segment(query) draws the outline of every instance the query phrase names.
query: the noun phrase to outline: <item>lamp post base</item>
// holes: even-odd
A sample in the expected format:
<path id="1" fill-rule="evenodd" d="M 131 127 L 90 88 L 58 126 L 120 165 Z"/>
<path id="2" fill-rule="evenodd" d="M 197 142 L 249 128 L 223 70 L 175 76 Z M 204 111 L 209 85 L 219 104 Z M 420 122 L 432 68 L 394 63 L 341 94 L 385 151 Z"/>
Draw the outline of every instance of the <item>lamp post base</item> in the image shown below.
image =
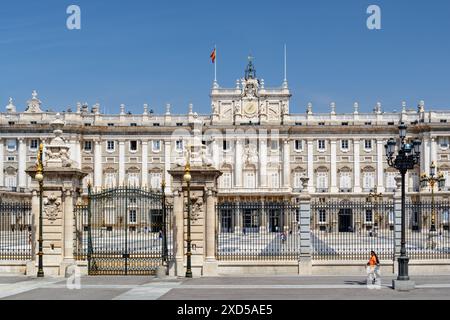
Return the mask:
<path id="1" fill-rule="evenodd" d="M 397 291 L 410 291 L 415 289 L 415 282 L 408 280 L 393 280 L 393 289 Z"/>
<path id="2" fill-rule="evenodd" d="M 408 257 L 404 256 L 402 258 L 402 256 L 398 258 L 399 272 L 399 274 L 397 280 L 400 281 L 408 281 L 410 280 L 408 270 L 408 264 L 410 259 Z"/>

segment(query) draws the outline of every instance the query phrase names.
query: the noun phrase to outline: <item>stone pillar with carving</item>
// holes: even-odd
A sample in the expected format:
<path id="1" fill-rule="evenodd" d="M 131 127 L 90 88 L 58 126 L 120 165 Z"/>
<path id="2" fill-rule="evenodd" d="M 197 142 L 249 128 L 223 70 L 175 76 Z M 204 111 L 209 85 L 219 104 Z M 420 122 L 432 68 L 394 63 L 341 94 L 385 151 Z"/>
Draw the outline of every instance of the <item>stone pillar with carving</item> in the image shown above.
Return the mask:
<path id="1" fill-rule="evenodd" d="M 174 230 L 176 230 L 176 276 L 185 276 L 186 254 L 187 224 L 187 219 L 191 218 L 192 260 L 192 271 L 194 276 L 212 276 L 217 275 L 218 266 L 215 256 L 216 211 L 218 180 L 221 174 L 221 172 L 203 163 L 191 167 L 190 173 L 192 177 L 190 184 L 191 215 L 189 216 L 187 210 L 187 184 L 183 181 L 185 167 L 179 166 L 169 171 L 173 179 L 172 191 L 179 191 L 181 196 L 174 199 L 174 211 L 175 221 Z"/>
<path id="2" fill-rule="evenodd" d="M 57 119 L 51 124 L 54 130 L 54 136 L 51 142 L 46 146 L 44 168 L 43 173 L 44 177 L 43 186 L 43 257 L 44 273 L 49 276 L 62 276 L 66 275 L 67 268 L 75 263 L 73 254 L 74 248 L 74 206 L 79 198 L 82 186 L 82 180 L 87 174 L 82 172 L 70 158 L 69 147 L 62 137 L 64 123 L 57 114 Z M 37 170 L 36 166 L 32 166 L 25 172 L 33 178 L 31 190 L 39 190 L 39 186 L 35 178 Z M 32 208 L 36 223 L 39 217 L 39 202 L 36 197 L 33 197 Z M 39 233 L 38 224 L 35 231 Z"/>

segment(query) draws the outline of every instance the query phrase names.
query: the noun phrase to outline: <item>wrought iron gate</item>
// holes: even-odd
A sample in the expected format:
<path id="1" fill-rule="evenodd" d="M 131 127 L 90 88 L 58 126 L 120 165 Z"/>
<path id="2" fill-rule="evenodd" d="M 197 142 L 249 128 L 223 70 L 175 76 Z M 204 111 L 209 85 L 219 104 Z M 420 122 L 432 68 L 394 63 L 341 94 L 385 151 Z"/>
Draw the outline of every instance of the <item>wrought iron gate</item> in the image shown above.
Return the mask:
<path id="1" fill-rule="evenodd" d="M 89 198 L 88 205 L 76 211 L 77 237 L 76 254 L 79 258 L 84 256 L 88 263 L 89 275 L 146 275 L 155 274 L 158 267 L 163 265 L 167 266 L 172 257 L 172 236 L 171 225 L 172 207 L 167 205 L 164 193 L 152 192 L 138 188 L 128 187 L 121 187 L 94 194 L 89 191 Z"/>

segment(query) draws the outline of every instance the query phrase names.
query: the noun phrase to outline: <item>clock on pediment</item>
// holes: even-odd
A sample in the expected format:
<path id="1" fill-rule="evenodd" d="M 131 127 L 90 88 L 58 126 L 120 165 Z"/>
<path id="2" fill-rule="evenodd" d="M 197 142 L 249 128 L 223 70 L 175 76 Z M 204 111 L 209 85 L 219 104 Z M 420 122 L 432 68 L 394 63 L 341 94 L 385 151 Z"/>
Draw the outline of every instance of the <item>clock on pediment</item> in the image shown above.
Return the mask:
<path id="1" fill-rule="evenodd" d="M 243 106 L 244 113 L 248 116 L 255 116 L 258 110 L 258 108 L 257 101 L 254 100 L 244 101 L 244 108 Z"/>

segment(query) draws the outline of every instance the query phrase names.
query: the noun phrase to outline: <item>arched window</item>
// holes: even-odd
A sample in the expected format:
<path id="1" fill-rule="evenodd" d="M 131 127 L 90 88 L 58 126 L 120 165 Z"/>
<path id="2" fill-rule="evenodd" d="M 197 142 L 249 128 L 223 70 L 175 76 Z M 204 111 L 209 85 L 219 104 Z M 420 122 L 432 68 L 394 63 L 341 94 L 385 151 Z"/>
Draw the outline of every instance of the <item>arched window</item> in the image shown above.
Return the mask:
<path id="1" fill-rule="evenodd" d="M 363 169 L 363 188 L 365 192 L 370 192 L 374 190 L 375 186 L 375 169 L 371 167 L 367 167 Z"/>
<path id="2" fill-rule="evenodd" d="M 108 168 L 105 172 L 104 184 L 106 188 L 115 188 L 117 184 L 117 175 L 114 169 L 112 168 Z"/>
<path id="3" fill-rule="evenodd" d="M 445 165 L 440 168 L 439 169 L 440 173 L 442 173 L 445 180 L 445 185 L 444 189 L 446 190 L 449 190 L 450 188 L 450 167 L 446 165 Z"/>
<path id="4" fill-rule="evenodd" d="M 10 188 L 16 188 L 17 186 L 17 171 L 16 169 L 12 167 L 8 167 L 5 171 L 5 187 Z"/>
<path id="5" fill-rule="evenodd" d="M 232 187 L 232 167 L 228 165 L 224 165 L 221 170 L 223 173 L 221 177 L 219 179 L 219 187 L 225 189 L 231 189 Z"/>
<path id="6" fill-rule="evenodd" d="M 327 192 L 328 190 L 329 181 L 328 174 L 328 169 L 324 167 L 321 167 L 316 170 L 317 182 L 317 186 L 318 192 Z"/>
<path id="7" fill-rule="evenodd" d="M 352 185 L 352 177 L 350 168 L 347 167 L 343 167 L 339 172 L 340 186 L 341 191 L 345 191 L 347 192 L 351 191 Z"/>
<path id="8" fill-rule="evenodd" d="M 297 168 L 293 170 L 293 185 L 295 189 L 302 189 L 303 187 L 301 178 L 305 177 L 306 174 L 304 169 L 300 167 Z"/>
<path id="9" fill-rule="evenodd" d="M 162 171 L 158 169 L 157 169 L 150 171 L 149 175 L 150 179 L 150 188 L 154 190 L 158 190 L 162 188 Z"/>
<path id="10" fill-rule="evenodd" d="M 386 188 L 388 192 L 391 192 L 395 191 L 396 187 L 396 183 L 395 178 L 397 175 L 398 174 L 397 171 L 392 170 L 388 170 L 386 173 Z"/>
<path id="11" fill-rule="evenodd" d="M 131 187 L 138 187 L 140 184 L 140 173 L 138 168 L 130 168 L 127 173 L 127 184 Z"/>
<path id="12" fill-rule="evenodd" d="M 248 189 L 255 189 L 256 187 L 256 170 L 254 166 L 247 166 L 245 170 L 244 171 L 244 187 Z"/>

